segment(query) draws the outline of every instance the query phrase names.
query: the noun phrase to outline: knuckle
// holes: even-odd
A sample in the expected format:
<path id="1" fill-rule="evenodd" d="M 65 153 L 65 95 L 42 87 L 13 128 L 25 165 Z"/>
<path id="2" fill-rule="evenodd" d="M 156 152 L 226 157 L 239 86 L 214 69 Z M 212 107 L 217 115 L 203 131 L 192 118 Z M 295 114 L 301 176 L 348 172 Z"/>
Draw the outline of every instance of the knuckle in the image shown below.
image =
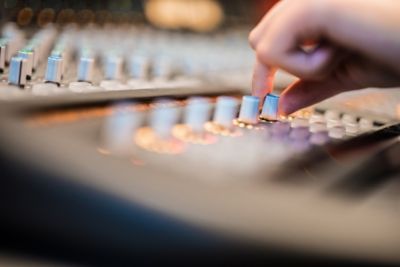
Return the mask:
<path id="1" fill-rule="evenodd" d="M 252 30 L 249 35 L 248 38 L 249 43 L 252 48 L 255 49 L 256 49 L 257 45 L 257 41 L 256 32 L 255 30 Z"/>

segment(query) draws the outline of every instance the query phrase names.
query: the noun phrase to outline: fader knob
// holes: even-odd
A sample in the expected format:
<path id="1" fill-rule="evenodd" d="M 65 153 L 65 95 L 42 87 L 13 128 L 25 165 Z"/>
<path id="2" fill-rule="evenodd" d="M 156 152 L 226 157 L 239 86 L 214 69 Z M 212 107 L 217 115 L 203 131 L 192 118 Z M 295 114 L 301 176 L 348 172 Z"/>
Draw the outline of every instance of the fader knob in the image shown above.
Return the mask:
<path id="1" fill-rule="evenodd" d="M 78 81 L 84 81 L 91 82 L 93 81 L 94 67 L 94 62 L 95 64 L 94 58 L 88 57 L 81 57 L 79 62 L 78 69 Z"/>
<path id="2" fill-rule="evenodd" d="M 210 101 L 206 98 L 202 97 L 193 97 L 188 100 L 188 101 L 187 105 L 185 109 L 185 114 L 184 121 L 186 125 L 190 127 L 192 131 L 197 132 L 202 132 L 204 129 L 204 124 L 208 121 L 210 117 L 211 105 Z"/>
<path id="3" fill-rule="evenodd" d="M 243 96 L 239 116 L 239 121 L 251 124 L 255 124 L 258 122 L 259 112 L 259 98 L 255 96 Z"/>
<path id="4" fill-rule="evenodd" d="M 123 68 L 123 61 L 122 57 L 116 56 L 111 56 L 106 58 L 105 67 L 105 78 L 108 80 L 119 80 L 122 78 Z"/>
<path id="5" fill-rule="evenodd" d="M 279 96 L 271 94 L 268 94 L 265 99 L 261 115 L 260 117 L 264 119 L 273 121 L 277 120 L 278 116 L 278 108 Z"/>
<path id="6" fill-rule="evenodd" d="M 177 123 L 179 115 L 179 110 L 174 101 L 165 99 L 167 100 L 160 100 L 154 103 L 154 108 L 151 113 L 150 125 L 157 135 L 162 138 L 166 138 L 170 137 L 173 126 Z"/>
<path id="7" fill-rule="evenodd" d="M 233 121 L 236 118 L 238 105 L 238 101 L 236 98 L 227 96 L 221 96 L 217 98 L 216 108 L 213 120 L 214 123 L 218 124 L 227 128 L 228 128 L 232 127 Z"/>
<path id="8" fill-rule="evenodd" d="M 53 55 L 48 57 L 47 70 L 46 68 L 45 80 L 48 82 L 53 82 L 59 84 L 61 83 L 63 76 L 63 58 L 57 55 Z"/>
<path id="9" fill-rule="evenodd" d="M 27 59 L 26 60 L 27 69 L 26 73 L 27 79 L 30 80 L 32 76 L 32 74 L 34 70 L 34 55 L 35 57 L 34 51 L 27 49 L 23 49 L 18 52 L 18 56 L 21 58 Z"/>
<path id="10" fill-rule="evenodd" d="M 129 65 L 129 71 L 130 75 L 132 78 L 141 79 L 147 79 L 150 73 L 151 63 L 149 58 L 148 57 L 137 55 L 135 55 L 130 58 Z"/>
<path id="11" fill-rule="evenodd" d="M 117 103 L 113 108 L 113 113 L 107 118 L 103 127 L 102 134 L 103 142 L 107 149 L 109 149 L 113 152 L 119 154 L 127 154 L 132 153 L 132 141 L 135 130 L 139 127 L 142 122 L 142 114 L 135 110 L 135 105 L 132 103 Z"/>
<path id="12" fill-rule="evenodd" d="M 19 57 L 12 57 L 10 63 L 9 77 L 8 79 L 10 84 L 12 84 L 20 86 L 24 86 L 26 83 L 27 64 L 27 60 Z"/>
<path id="13" fill-rule="evenodd" d="M 6 65 L 7 52 L 8 48 L 8 44 L 6 40 L 4 39 L 0 39 L 0 72 L 4 72 Z"/>

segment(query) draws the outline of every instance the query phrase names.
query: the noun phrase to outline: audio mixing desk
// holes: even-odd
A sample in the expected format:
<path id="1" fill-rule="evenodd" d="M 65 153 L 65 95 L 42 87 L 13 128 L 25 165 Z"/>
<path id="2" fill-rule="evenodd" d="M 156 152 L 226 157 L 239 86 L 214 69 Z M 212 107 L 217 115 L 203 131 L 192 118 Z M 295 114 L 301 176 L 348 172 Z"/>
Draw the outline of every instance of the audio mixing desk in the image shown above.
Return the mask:
<path id="1" fill-rule="evenodd" d="M 268 95 L 262 109 L 258 109 L 260 100 L 250 97 L 245 70 L 250 70 L 253 60 L 242 31 L 233 31 L 213 37 L 161 33 L 147 29 L 130 29 L 67 28 L 61 32 L 46 28 L 28 37 L 13 26 L 6 26 L 0 48 L 0 64 L 3 72 L 0 87 L 0 142 L 3 174 L 1 191 L 4 234 L 12 232 L 11 244 L 25 241 L 31 250 L 40 254 L 38 247 L 52 247 L 56 256 L 63 249 L 75 254 L 134 261 L 135 251 L 146 253 L 159 250 L 171 255 L 224 247 L 217 239 L 256 247 L 256 252 L 266 252 L 278 247 L 280 252 L 353 262 L 400 263 L 400 180 L 398 108 L 400 93 L 398 89 L 384 90 L 370 89 L 345 93 L 286 117 L 277 116 L 273 110 L 278 96 Z M 287 84 L 287 76 L 277 80 L 278 88 Z"/>

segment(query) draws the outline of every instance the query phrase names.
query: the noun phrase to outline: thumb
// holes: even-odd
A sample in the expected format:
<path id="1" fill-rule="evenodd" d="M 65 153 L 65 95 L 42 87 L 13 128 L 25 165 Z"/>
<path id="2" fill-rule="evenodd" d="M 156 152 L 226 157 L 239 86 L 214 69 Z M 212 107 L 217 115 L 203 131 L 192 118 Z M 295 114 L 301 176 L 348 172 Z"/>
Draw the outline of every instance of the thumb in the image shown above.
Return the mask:
<path id="1" fill-rule="evenodd" d="M 295 82 L 285 89 L 281 95 L 279 105 L 279 114 L 288 115 L 300 109 L 311 105 L 321 101 L 344 91 L 350 90 L 358 88 L 359 85 L 346 82 L 346 83 L 331 76 L 325 80 L 319 81 L 309 81 L 299 80 Z"/>

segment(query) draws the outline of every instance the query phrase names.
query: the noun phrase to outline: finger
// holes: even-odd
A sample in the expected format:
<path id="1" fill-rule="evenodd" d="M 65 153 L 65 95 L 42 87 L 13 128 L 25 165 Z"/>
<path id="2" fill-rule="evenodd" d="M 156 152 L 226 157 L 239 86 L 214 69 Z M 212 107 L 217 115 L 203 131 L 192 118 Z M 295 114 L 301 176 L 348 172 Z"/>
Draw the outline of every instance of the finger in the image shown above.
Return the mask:
<path id="1" fill-rule="evenodd" d="M 282 2 L 278 2 L 268 11 L 254 29 L 250 32 L 249 37 L 249 42 L 251 47 L 255 50 L 260 40 L 264 34 L 274 17 L 279 13 L 282 8 Z"/>
<path id="2" fill-rule="evenodd" d="M 271 47 L 270 43 L 265 41 L 263 45 L 257 49 L 257 56 L 264 65 L 270 65 L 284 70 L 302 79 L 313 80 L 319 80 L 325 78 L 325 76 L 329 74 L 331 64 L 334 60 L 335 48 L 331 46 L 319 46 L 309 53 L 300 49 L 286 48 L 281 46 L 275 47 Z M 283 44 L 293 44 L 294 41 L 286 40 L 279 43 Z"/>
<path id="3" fill-rule="evenodd" d="M 279 114 L 284 115 L 288 115 L 302 108 L 307 107 L 344 91 L 350 90 L 358 88 L 358 84 L 340 81 L 333 76 L 325 80 L 316 82 L 300 80 L 297 81 L 284 90 L 280 97 L 279 108 Z"/>
<path id="4" fill-rule="evenodd" d="M 254 68 L 252 84 L 252 95 L 260 98 L 261 102 L 268 93 L 272 92 L 273 88 L 273 83 L 274 77 L 276 70 L 257 61 Z"/>

